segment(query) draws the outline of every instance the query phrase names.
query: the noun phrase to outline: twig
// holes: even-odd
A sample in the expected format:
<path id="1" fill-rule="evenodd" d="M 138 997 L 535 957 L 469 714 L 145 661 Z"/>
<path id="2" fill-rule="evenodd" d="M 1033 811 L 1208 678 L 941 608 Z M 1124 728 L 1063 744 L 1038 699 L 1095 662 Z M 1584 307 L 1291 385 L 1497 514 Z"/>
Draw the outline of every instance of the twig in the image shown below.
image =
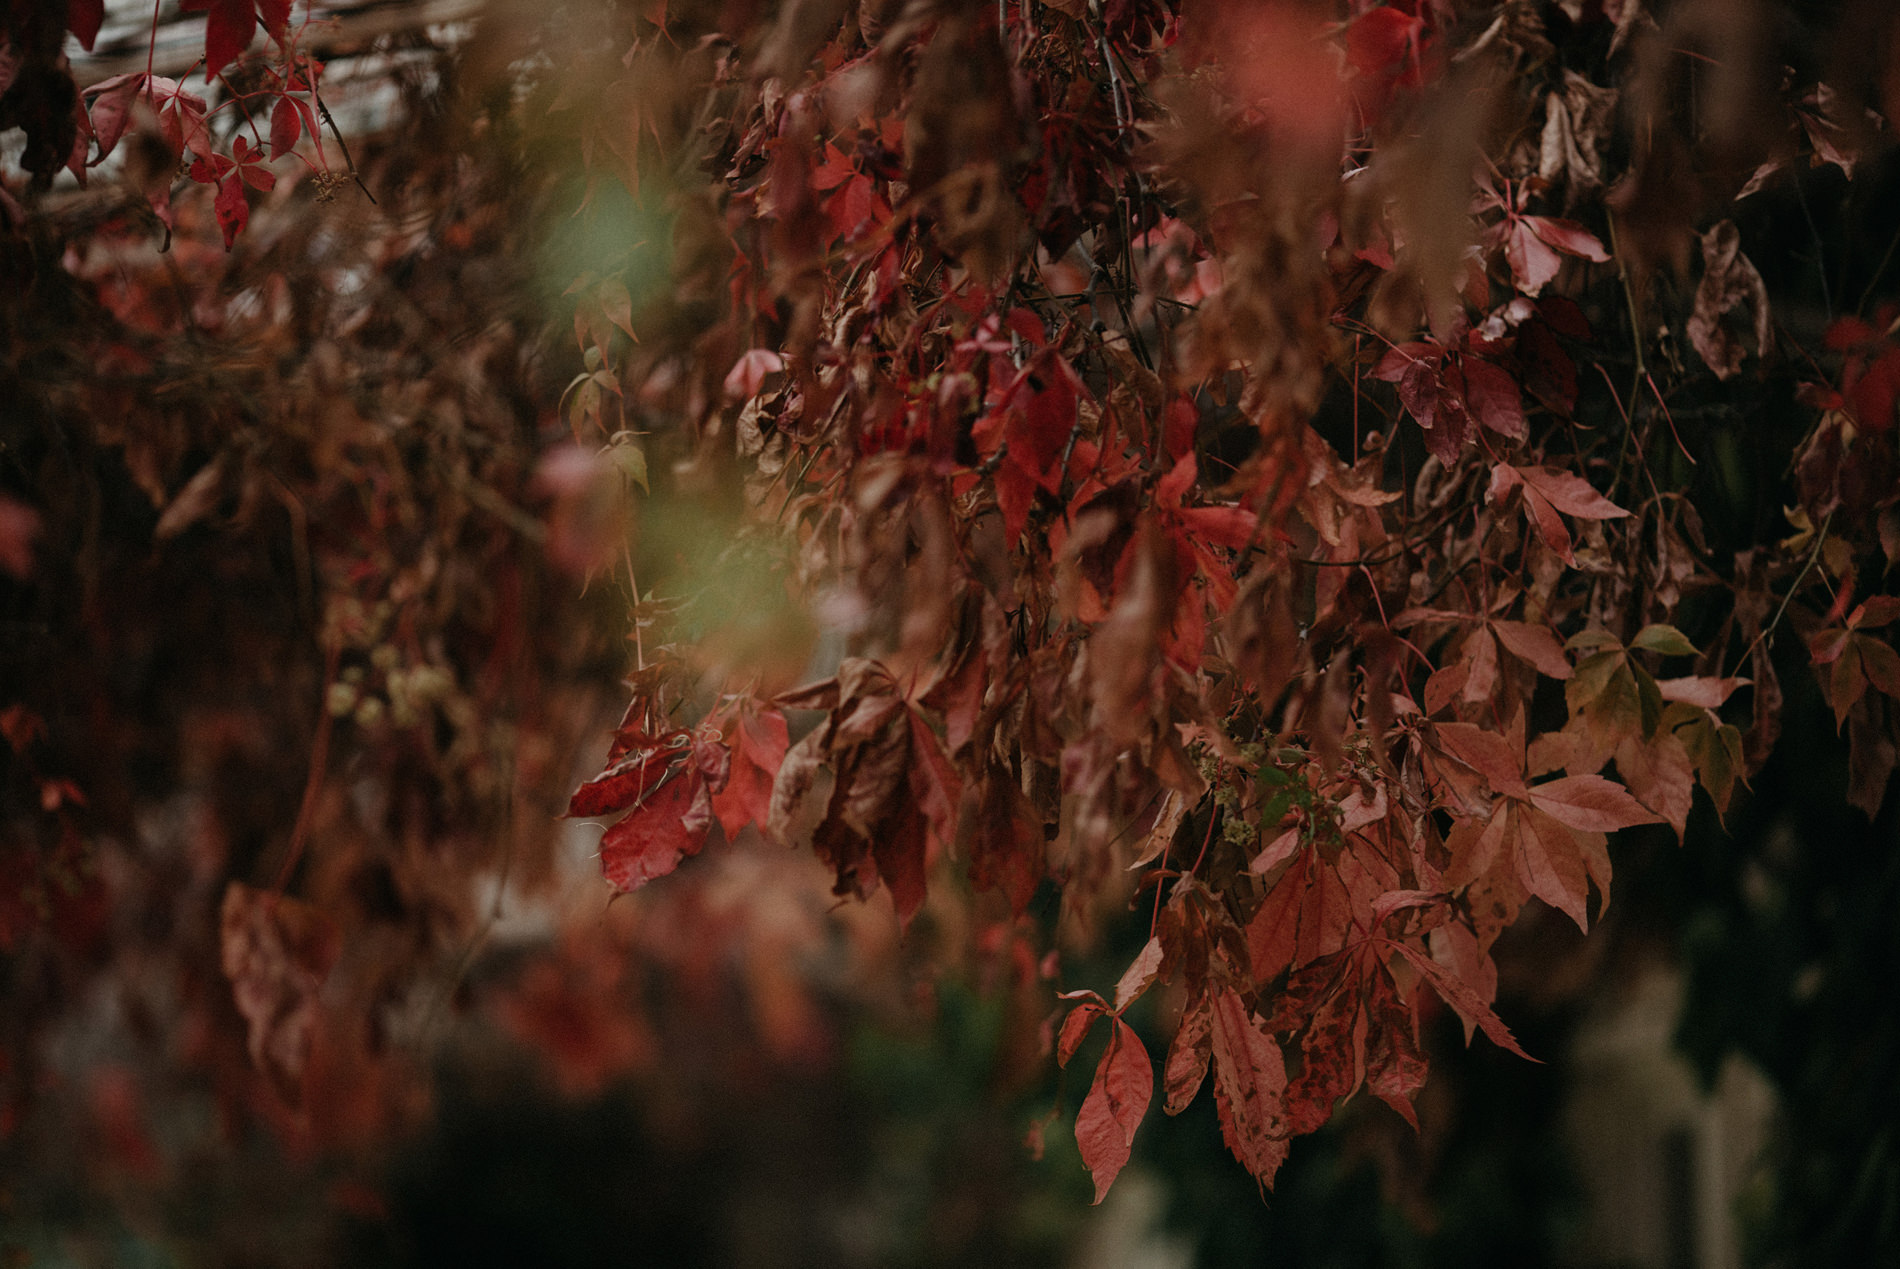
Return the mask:
<path id="1" fill-rule="evenodd" d="M 1806 562 L 1781 602 L 1774 616 L 1744 651 L 1736 666 L 1738 672 L 1762 643 L 1771 636 L 1784 616 L 1789 604 L 1817 560 L 1825 544 L 1834 514 L 1830 512 L 1817 533 L 1814 546 Z"/>
<path id="2" fill-rule="evenodd" d="M 1618 487 L 1634 429 L 1634 417 L 1639 401 L 1639 389 L 1642 382 L 1649 374 L 1644 353 L 1644 340 L 1640 326 L 1638 310 L 1626 261 L 1620 247 L 1616 215 L 1612 212 L 1608 217 L 1612 253 L 1616 258 L 1621 285 L 1625 298 L 1632 337 L 1635 362 L 1631 388 L 1629 392 L 1630 412 L 1626 419 L 1626 431 L 1619 449 L 1617 466 L 1611 484 L 1612 491 Z"/>
<path id="3" fill-rule="evenodd" d="M 359 174 L 346 141 L 320 96 L 313 87 L 312 96 L 322 120 L 329 128 L 340 148 L 352 180 L 365 194 L 372 205 L 378 205 L 377 201 Z"/>
<path id="4" fill-rule="evenodd" d="M 319 701 L 319 713 L 305 790 L 284 861 L 272 886 L 272 893 L 282 893 L 303 853 L 327 767 L 327 753 L 333 718 L 329 705 L 330 688 L 338 681 L 337 670 L 340 657 L 341 643 L 333 641 L 327 652 L 323 689 Z"/>

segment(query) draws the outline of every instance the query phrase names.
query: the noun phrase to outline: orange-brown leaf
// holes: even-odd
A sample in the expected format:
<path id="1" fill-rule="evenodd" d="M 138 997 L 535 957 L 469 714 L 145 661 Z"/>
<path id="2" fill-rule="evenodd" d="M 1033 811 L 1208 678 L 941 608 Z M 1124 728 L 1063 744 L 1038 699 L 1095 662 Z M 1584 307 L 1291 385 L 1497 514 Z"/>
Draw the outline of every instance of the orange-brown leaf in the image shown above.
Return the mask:
<path id="1" fill-rule="evenodd" d="M 1130 1157 L 1134 1136 L 1151 1100 L 1154 1082 L 1153 1066 L 1145 1047 L 1130 1025 L 1116 1017 L 1107 1048 L 1099 1062 L 1091 1088 L 1078 1113 L 1075 1132 L 1082 1159 L 1091 1172 L 1095 1187 L 1094 1203 L 1099 1204 Z"/>

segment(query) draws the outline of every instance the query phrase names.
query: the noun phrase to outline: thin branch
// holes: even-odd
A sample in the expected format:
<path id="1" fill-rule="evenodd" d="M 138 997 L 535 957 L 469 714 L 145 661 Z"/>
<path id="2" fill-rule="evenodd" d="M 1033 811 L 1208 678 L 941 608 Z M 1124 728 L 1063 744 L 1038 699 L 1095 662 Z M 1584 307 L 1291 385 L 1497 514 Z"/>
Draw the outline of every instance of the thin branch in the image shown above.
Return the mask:
<path id="1" fill-rule="evenodd" d="M 1736 666 L 1738 672 L 1748 661 L 1757 647 L 1771 636 L 1781 621 L 1792 599 L 1813 567 L 1824 547 L 1834 514 L 1830 512 L 1817 533 L 1814 546 L 1807 560 L 1782 600 L 1772 620 L 1759 633 L 1744 651 Z"/>

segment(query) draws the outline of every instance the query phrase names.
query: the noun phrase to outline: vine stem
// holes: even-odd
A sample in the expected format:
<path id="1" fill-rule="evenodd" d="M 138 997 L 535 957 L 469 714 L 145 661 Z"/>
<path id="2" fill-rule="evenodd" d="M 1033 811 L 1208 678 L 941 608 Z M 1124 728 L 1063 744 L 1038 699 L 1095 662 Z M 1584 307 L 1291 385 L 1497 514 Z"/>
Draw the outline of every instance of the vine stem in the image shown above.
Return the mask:
<path id="1" fill-rule="evenodd" d="M 1827 539 L 1834 513 L 1830 512 L 1817 533 L 1815 544 L 1802 568 L 1782 600 L 1773 618 L 1758 634 L 1744 651 L 1736 666 L 1738 672 L 1754 653 L 1755 649 L 1771 636 L 1781 621 L 1792 599 L 1818 559 Z"/>
<path id="2" fill-rule="evenodd" d="M 323 690 L 319 699 L 319 712 L 305 790 L 286 854 L 272 888 L 272 894 L 282 894 L 304 850 L 327 767 L 327 754 L 333 719 L 329 705 L 330 688 L 338 681 L 341 640 L 335 640 L 327 648 Z"/>
<path id="3" fill-rule="evenodd" d="M 1611 250 L 1618 264 L 1618 276 L 1625 299 L 1631 332 L 1635 363 L 1629 395 L 1630 411 L 1626 418 L 1626 429 L 1622 443 L 1619 447 L 1617 467 L 1611 482 L 1612 492 L 1618 487 L 1634 430 L 1634 418 L 1639 398 L 1639 389 L 1649 374 L 1645 356 L 1637 306 L 1626 260 L 1620 246 L 1616 215 L 1612 211 L 1608 217 Z"/>

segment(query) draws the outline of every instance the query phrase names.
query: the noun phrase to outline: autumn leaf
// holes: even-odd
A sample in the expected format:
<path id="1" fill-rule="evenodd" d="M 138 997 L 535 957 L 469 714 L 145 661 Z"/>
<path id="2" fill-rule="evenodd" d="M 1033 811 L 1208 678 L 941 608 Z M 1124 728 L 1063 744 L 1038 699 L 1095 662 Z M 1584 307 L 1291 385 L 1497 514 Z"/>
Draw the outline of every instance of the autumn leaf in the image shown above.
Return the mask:
<path id="1" fill-rule="evenodd" d="M 724 788 L 714 793 L 713 807 L 728 840 L 734 839 L 747 824 L 757 824 L 762 831 L 769 822 L 772 785 L 789 746 L 789 733 L 783 715 L 775 710 L 758 710 L 747 703 L 735 704 L 722 726 L 722 739 L 731 754 L 731 774 Z"/>
<path id="2" fill-rule="evenodd" d="M 67 15 L 67 29 L 71 31 L 83 49 L 90 53 L 105 15 L 104 0 L 68 0 Z"/>
<path id="3" fill-rule="evenodd" d="M 1168 1115 L 1178 1115 L 1191 1103 L 1205 1079 L 1212 1053 L 1212 1005 L 1203 995 L 1184 1013 L 1170 1046 L 1164 1068 L 1165 1110 Z"/>
<path id="4" fill-rule="evenodd" d="M 303 126 L 302 118 L 295 100 L 287 95 L 279 98 L 272 110 L 270 126 L 270 141 L 269 158 L 274 161 L 293 150 L 302 134 Z"/>
<path id="5" fill-rule="evenodd" d="M 1580 519 L 1601 520 L 1629 516 L 1629 512 L 1601 496 L 1582 478 L 1547 466 L 1521 467 L 1500 463 L 1493 466 L 1486 500 L 1495 503 L 1516 489 L 1521 492 L 1526 517 L 1550 549 L 1569 566 L 1577 567 L 1570 533 L 1561 515 Z"/>
<path id="6" fill-rule="evenodd" d="M 1900 602 L 1889 596 L 1876 596 L 1856 606 L 1842 626 L 1821 631 L 1811 638 L 1809 651 L 1839 728 L 1870 686 L 1891 698 L 1900 699 L 1900 656 L 1888 641 L 1870 632 L 1891 624 L 1900 614 Z"/>
<path id="7" fill-rule="evenodd" d="M 1500 1047 L 1524 1059 L 1534 1061 L 1518 1044 L 1506 1026 L 1472 988 L 1436 960 L 1403 942 L 1391 942 L 1387 945 L 1405 959 L 1444 1002 L 1470 1026 L 1474 1026 Z"/>
<path id="8" fill-rule="evenodd" d="M 1719 379 L 1727 380 L 1739 373 L 1748 350 L 1732 329 L 1733 317 L 1749 321 L 1756 355 L 1766 358 L 1773 348 L 1773 323 L 1765 284 L 1755 266 L 1739 249 L 1739 232 L 1732 222 L 1724 219 L 1701 236 L 1704 270 L 1686 328 L 1693 347 Z"/>
<path id="9" fill-rule="evenodd" d="M 1505 213 L 1487 234 L 1492 244 L 1502 248 L 1515 285 L 1523 295 L 1535 297 L 1557 276 L 1565 255 L 1601 263 L 1611 258 L 1599 240 L 1575 221 L 1524 213 L 1531 190 L 1530 182 L 1507 182 L 1502 197 L 1487 182 L 1483 187 L 1482 203 Z"/>
<path id="10" fill-rule="evenodd" d="M 1154 1074 L 1152 1063 L 1139 1037 L 1125 1021 L 1115 1015 L 1108 1045 L 1098 1064 L 1095 1076 L 1078 1114 L 1074 1131 L 1084 1164 L 1089 1168 L 1095 1187 L 1094 1203 L 1099 1205 L 1131 1155 L 1134 1136 L 1153 1096 Z"/>
<path id="11" fill-rule="evenodd" d="M 731 751 L 719 740 L 682 731 L 654 735 L 628 728 L 616 738 L 617 757 L 601 775 L 583 784 L 570 799 L 567 815 L 581 817 L 627 812 L 602 838 L 600 852 L 603 874 L 619 893 L 629 892 L 674 871 L 683 859 L 699 853 L 714 821 L 712 796 L 726 787 L 731 771 Z"/>
<path id="12" fill-rule="evenodd" d="M 180 8 L 187 13 L 204 12 L 208 13 L 205 43 L 205 78 L 207 83 L 248 48 L 256 31 L 257 19 L 255 0 L 181 0 Z"/>
<path id="13" fill-rule="evenodd" d="M 1456 770 L 1446 764 L 1449 756 L 1480 776 L 1496 797 L 1488 811 L 1476 811 L 1456 821 L 1446 843 L 1452 858 L 1444 880 L 1453 887 L 1470 887 L 1496 874 L 1571 916 L 1581 929 L 1588 931 L 1588 887 L 1594 881 L 1605 906 L 1609 902 L 1610 868 L 1604 836 L 1607 832 L 1663 819 L 1621 787 L 1595 774 L 1573 775 L 1534 785 L 1524 779 L 1528 756 L 1521 737 L 1513 739 L 1467 724 L 1439 724 L 1432 733 L 1443 747 L 1434 768 L 1454 789 L 1459 786 Z M 1464 807 L 1474 807 L 1469 791 L 1460 792 Z"/>
<path id="14" fill-rule="evenodd" d="M 601 841 L 600 856 L 603 876 L 620 894 L 636 890 L 650 881 L 672 873 L 686 857 L 697 854 L 705 841 L 713 821 L 711 802 L 705 782 L 676 773 L 647 793 L 624 817 L 608 829 Z"/>
<path id="15" fill-rule="evenodd" d="M 220 913 L 220 964 L 232 990 L 234 1002 L 247 1027 L 249 1051 L 253 1062 L 292 1087 L 303 1077 L 319 1009 L 318 995 L 340 953 L 339 931 L 329 917 L 303 900 L 252 888 L 234 880 L 226 887 Z"/>
<path id="16" fill-rule="evenodd" d="M 1264 1188 L 1271 1189 L 1277 1170 L 1286 1158 L 1291 1131 L 1283 1098 L 1287 1082 L 1284 1059 L 1280 1046 L 1256 1025 L 1249 1010 L 1234 991 L 1223 987 L 1214 994 L 1210 1006 L 1212 1063 L 1217 1113 L 1224 1139 L 1231 1151 Z"/>
<path id="17" fill-rule="evenodd" d="M 131 119 L 133 107 L 146 87 L 147 77 L 142 73 L 127 73 L 108 78 L 87 88 L 84 94 L 89 101 L 88 113 L 96 147 L 95 164 L 102 161 L 115 150 Z"/>
<path id="18" fill-rule="evenodd" d="M 730 399 L 743 401 L 757 395 L 767 376 L 785 370 L 784 360 L 776 351 L 755 347 L 743 354 L 734 364 L 726 376 L 723 386 L 726 394 Z"/>

